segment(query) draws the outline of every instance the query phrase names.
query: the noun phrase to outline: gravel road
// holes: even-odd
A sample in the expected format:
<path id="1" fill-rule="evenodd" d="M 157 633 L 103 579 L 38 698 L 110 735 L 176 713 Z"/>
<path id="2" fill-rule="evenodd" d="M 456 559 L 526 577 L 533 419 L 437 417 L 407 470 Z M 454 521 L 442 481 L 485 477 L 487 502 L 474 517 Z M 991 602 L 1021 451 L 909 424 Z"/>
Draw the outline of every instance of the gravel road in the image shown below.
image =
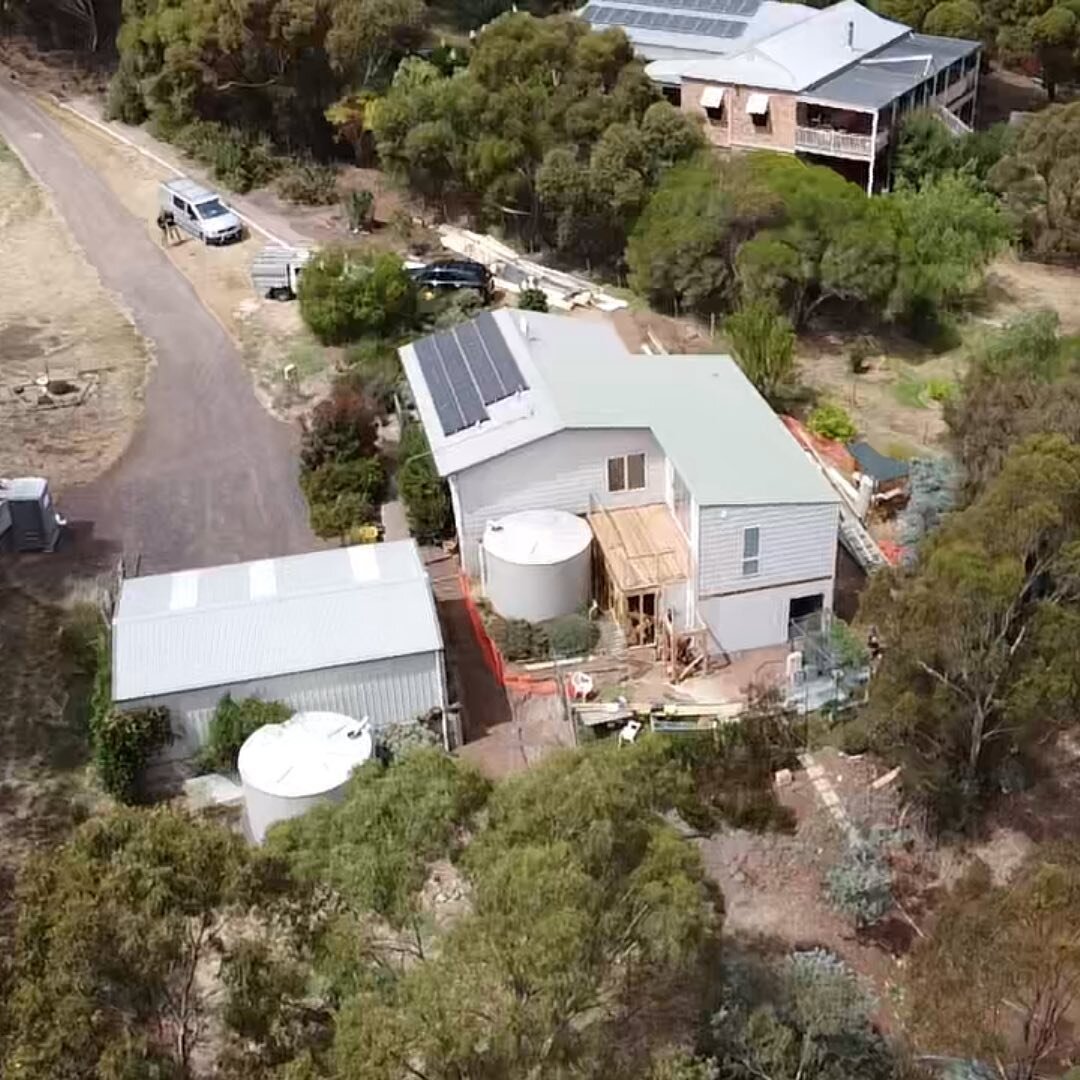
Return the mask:
<path id="1" fill-rule="evenodd" d="M 302 552 L 320 546 L 308 528 L 305 502 L 297 484 L 296 433 L 261 409 L 233 341 L 200 302 L 190 285 L 148 235 L 146 224 L 132 216 L 65 140 L 47 114 L 0 71 L 0 135 L 48 190 L 89 261 L 154 348 L 156 361 L 147 386 L 144 416 L 130 445 L 115 466 L 92 483 L 61 493 L 61 508 L 71 521 L 75 547 L 97 559 L 138 558 L 141 572 L 157 572 Z"/>

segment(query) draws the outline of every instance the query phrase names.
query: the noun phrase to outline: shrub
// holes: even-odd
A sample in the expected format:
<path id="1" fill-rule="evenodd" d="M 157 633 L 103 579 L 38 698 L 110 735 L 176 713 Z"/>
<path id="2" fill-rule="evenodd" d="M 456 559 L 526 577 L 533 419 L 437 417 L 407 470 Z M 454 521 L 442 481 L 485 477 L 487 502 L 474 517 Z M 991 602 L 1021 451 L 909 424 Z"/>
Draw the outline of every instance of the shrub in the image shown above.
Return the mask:
<path id="1" fill-rule="evenodd" d="M 808 420 L 809 429 L 820 436 L 842 442 L 847 442 L 854 438 L 857 432 L 855 425 L 850 416 L 843 407 L 832 403 L 827 403 L 814 408 Z"/>
<path id="2" fill-rule="evenodd" d="M 184 151 L 210 167 L 215 178 L 234 191 L 245 192 L 268 183 L 281 170 L 282 160 L 275 155 L 270 141 L 266 136 L 255 137 L 210 121 L 196 120 L 175 131 L 171 140 Z"/>
<path id="3" fill-rule="evenodd" d="M 957 390 L 956 384 L 952 380 L 945 378 L 935 378 L 927 381 L 925 385 L 925 392 L 927 397 L 934 402 L 943 403 L 950 401 L 955 397 Z"/>
<path id="4" fill-rule="evenodd" d="M 417 718 L 380 725 L 375 734 L 375 744 L 377 756 L 388 764 L 419 748 L 441 746 L 441 738 Z"/>
<path id="5" fill-rule="evenodd" d="M 386 470 L 378 456 L 359 459 L 327 462 L 317 469 L 302 472 L 300 480 L 302 489 L 310 503 L 330 503 L 342 495 L 357 494 L 373 505 L 381 503 L 386 491 Z"/>
<path id="6" fill-rule="evenodd" d="M 236 701 L 227 693 L 220 701 L 210 722 L 207 741 L 199 757 L 199 763 L 205 769 L 211 771 L 232 772 L 236 771 L 238 754 L 242 745 L 253 732 L 265 725 L 285 722 L 292 714 L 292 709 L 280 702 L 247 698 Z"/>
<path id="7" fill-rule="evenodd" d="M 553 619 L 542 624 L 547 640 L 549 653 L 557 657 L 573 657 L 589 655 L 599 640 L 601 630 L 596 622 L 579 613 Z"/>
<path id="8" fill-rule="evenodd" d="M 372 458 L 376 455 L 377 435 L 376 409 L 366 395 L 340 382 L 335 384 L 329 397 L 317 405 L 305 425 L 301 449 L 301 464 L 304 471 L 315 471 L 328 464 L 335 464 Z"/>
<path id="9" fill-rule="evenodd" d="M 386 337 L 407 329 L 416 319 L 416 284 L 398 257 L 385 252 L 378 253 L 347 251 L 342 248 L 328 248 L 315 256 L 305 268 L 300 281 L 300 313 L 317 338 L 325 345 L 341 345 L 371 335 Z"/>
<path id="10" fill-rule="evenodd" d="M 101 612 L 94 604 L 81 603 L 74 606 L 64 619 L 60 632 L 60 648 L 62 653 L 75 670 L 82 674 L 93 675 L 98 667 L 102 637 L 108 634 Z"/>
<path id="11" fill-rule="evenodd" d="M 139 80 L 127 64 L 122 62 L 109 83 L 105 114 L 107 120 L 117 120 L 126 124 L 137 125 L 142 123 L 147 119 L 148 113 Z"/>
<path id="12" fill-rule="evenodd" d="M 521 290 L 518 301 L 518 307 L 524 310 L 545 313 L 549 311 L 547 298 L 542 289 L 534 287 L 527 287 Z"/>
<path id="13" fill-rule="evenodd" d="M 374 212 L 375 198 L 373 193 L 366 189 L 360 189 L 349 192 L 341 203 L 351 232 L 358 232 L 370 228 L 374 221 Z"/>
<path id="14" fill-rule="evenodd" d="M 326 539 L 340 538 L 345 542 L 371 542 L 357 531 L 372 524 L 376 521 L 376 509 L 372 502 L 360 493 L 344 492 L 331 499 L 320 502 L 309 501 L 309 523 L 312 530 L 317 536 Z"/>
<path id="15" fill-rule="evenodd" d="M 868 835 L 861 835 L 851 840 L 840 862 L 826 874 L 826 896 L 831 905 L 861 928 L 871 925 L 883 917 L 893 905 L 892 877 L 880 840 Z"/>
<path id="16" fill-rule="evenodd" d="M 287 201 L 298 204 L 317 206 L 333 204 L 337 202 L 337 171 L 334 167 L 310 161 L 301 161 L 288 166 L 278 178 L 276 184 L 278 194 Z"/>
<path id="17" fill-rule="evenodd" d="M 856 339 L 850 347 L 848 356 L 850 369 L 853 374 L 863 374 L 869 369 L 869 358 L 878 351 L 877 343 L 871 338 L 864 335 Z"/>
<path id="18" fill-rule="evenodd" d="M 405 505 L 410 531 L 419 542 L 435 542 L 444 538 L 450 531 L 452 520 L 452 507 L 447 485 L 437 473 L 422 426 L 416 423 L 407 423 L 404 428 L 399 446 L 397 481 L 399 493 Z"/>
<path id="19" fill-rule="evenodd" d="M 345 361 L 348 368 L 341 381 L 346 385 L 359 389 L 378 405 L 383 414 L 393 411 L 397 393 L 402 384 L 404 377 L 397 351 L 393 346 L 383 341 L 369 340 L 351 346 L 346 350 Z"/>
<path id="20" fill-rule="evenodd" d="M 139 781 L 141 772 L 149 756 L 172 740 L 169 711 L 161 706 L 139 710 L 125 711 L 110 709 L 102 716 L 97 717 L 93 730 L 94 758 L 98 775 L 105 790 L 120 801 L 129 804 L 139 801 L 141 794 Z"/>

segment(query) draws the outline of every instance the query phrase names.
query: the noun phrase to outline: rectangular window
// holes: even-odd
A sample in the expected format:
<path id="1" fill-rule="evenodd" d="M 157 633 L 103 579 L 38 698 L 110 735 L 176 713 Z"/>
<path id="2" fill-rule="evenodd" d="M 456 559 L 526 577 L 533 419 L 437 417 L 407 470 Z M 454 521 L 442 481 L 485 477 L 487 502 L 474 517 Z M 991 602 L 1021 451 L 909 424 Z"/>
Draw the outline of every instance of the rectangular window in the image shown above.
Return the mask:
<path id="1" fill-rule="evenodd" d="M 609 492 L 645 490 L 646 484 L 645 453 L 636 453 L 622 456 L 607 459 L 607 483 Z"/>
<path id="2" fill-rule="evenodd" d="M 626 490 L 625 458 L 621 457 L 609 458 L 607 462 L 608 484 L 608 492 L 620 492 Z"/>
<path id="3" fill-rule="evenodd" d="M 742 573 L 744 577 L 758 575 L 760 567 L 760 527 L 748 527 L 743 530 L 743 544 Z"/>
<path id="4" fill-rule="evenodd" d="M 755 129 L 764 130 L 768 128 L 769 122 L 769 117 L 768 110 L 764 112 L 751 114 L 752 123 Z"/>

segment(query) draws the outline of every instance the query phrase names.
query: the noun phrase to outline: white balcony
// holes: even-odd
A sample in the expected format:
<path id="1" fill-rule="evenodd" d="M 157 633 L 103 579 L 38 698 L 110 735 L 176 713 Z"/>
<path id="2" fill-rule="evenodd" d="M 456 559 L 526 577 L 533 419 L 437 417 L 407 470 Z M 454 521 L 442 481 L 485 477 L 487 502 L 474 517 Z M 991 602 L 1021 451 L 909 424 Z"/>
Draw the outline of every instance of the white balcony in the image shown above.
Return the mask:
<path id="1" fill-rule="evenodd" d="M 795 130 L 795 148 L 808 152 L 869 161 L 873 156 L 873 140 L 871 136 L 838 131 L 828 128 L 797 126 Z"/>

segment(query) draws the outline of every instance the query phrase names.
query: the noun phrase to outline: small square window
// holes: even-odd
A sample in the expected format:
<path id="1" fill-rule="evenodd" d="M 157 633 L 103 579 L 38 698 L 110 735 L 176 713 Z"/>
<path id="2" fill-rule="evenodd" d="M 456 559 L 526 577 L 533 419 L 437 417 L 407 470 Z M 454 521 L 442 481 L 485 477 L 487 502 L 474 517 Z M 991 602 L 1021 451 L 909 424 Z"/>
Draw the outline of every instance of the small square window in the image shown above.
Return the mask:
<path id="1" fill-rule="evenodd" d="M 607 480 L 609 492 L 620 492 L 626 490 L 626 459 L 622 457 L 608 458 L 607 465 Z"/>
<path id="2" fill-rule="evenodd" d="M 712 125 L 719 125 L 725 123 L 724 109 L 722 105 L 715 107 L 706 107 L 705 112 L 708 122 Z"/>
<path id="3" fill-rule="evenodd" d="M 743 531 L 742 573 L 744 577 L 758 574 L 760 569 L 760 527 L 747 527 Z"/>
<path id="4" fill-rule="evenodd" d="M 627 490 L 644 490 L 646 486 L 645 453 L 627 455 L 626 462 Z"/>
<path id="5" fill-rule="evenodd" d="M 754 127 L 759 130 L 763 130 L 768 128 L 769 118 L 769 114 L 767 110 L 763 112 L 751 114 L 751 119 Z"/>

